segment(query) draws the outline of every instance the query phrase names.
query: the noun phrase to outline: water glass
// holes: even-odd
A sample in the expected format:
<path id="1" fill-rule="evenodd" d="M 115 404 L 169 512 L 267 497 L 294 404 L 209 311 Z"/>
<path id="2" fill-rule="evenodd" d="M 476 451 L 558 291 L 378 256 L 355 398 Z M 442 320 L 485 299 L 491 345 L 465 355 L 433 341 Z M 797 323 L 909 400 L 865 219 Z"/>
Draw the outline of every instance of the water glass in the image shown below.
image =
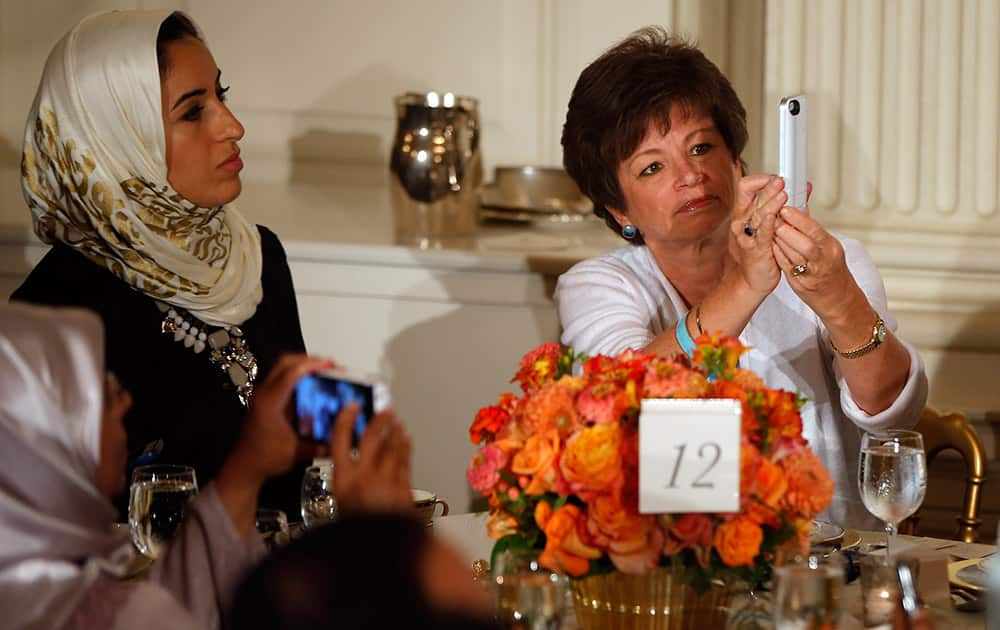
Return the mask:
<path id="1" fill-rule="evenodd" d="M 892 618 L 900 592 L 897 572 L 894 564 L 890 563 L 887 556 L 867 556 L 861 559 L 861 582 L 864 624 L 867 628 L 891 623 Z"/>
<path id="2" fill-rule="evenodd" d="M 844 567 L 837 553 L 827 558 L 815 555 L 797 559 L 774 569 L 774 627 L 778 630 L 836 628 L 842 613 L 842 594 L 844 583 Z"/>
<path id="3" fill-rule="evenodd" d="M 187 505 L 198 492 L 198 487 L 194 469 L 188 466 L 174 465 L 146 465 L 133 470 L 130 489 L 129 512 L 130 532 L 133 544 L 142 555 L 154 559 L 158 557 L 184 519 Z"/>
<path id="4" fill-rule="evenodd" d="M 310 528 L 336 521 L 338 514 L 338 504 L 334 495 L 333 480 L 333 463 L 326 460 L 306 469 L 301 488 L 301 511 L 303 522 L 306 528 Z"/>
<path id="5" fill-rule="evenodd" d="M 261 508 L 257 510 L 255 522 L 256 529 L 269 549 L 272 550 L 289 542 L 289 528 L 286 514 L 281 510 Z"/>
<path id="6" fill-rule="evenodd" d="M 919 432 L 904 430 L 889 430 L 879 433 L 865 433 L 862 437 L 858 482 L 862 501 L 868 511 L 885 523 L 887 556 L 891 558 L 891 543 L 899 523 L 917 511 L 924 499 L 927 481 L 927 468 L 922 437 Z"/>
<path id="7" fill-rule="evenodd" d="M 568 594 L 568 581 L 565 575 L 547 569 L 539 564 L 536 550 L 508 550 L 497 555 L 493 569 L 493 575 L 496 587 L 496 600 L 498 620 L 506 627 L 522 630 L 557 630 L 562 627 L 563 617 L 569 613 Z"/>

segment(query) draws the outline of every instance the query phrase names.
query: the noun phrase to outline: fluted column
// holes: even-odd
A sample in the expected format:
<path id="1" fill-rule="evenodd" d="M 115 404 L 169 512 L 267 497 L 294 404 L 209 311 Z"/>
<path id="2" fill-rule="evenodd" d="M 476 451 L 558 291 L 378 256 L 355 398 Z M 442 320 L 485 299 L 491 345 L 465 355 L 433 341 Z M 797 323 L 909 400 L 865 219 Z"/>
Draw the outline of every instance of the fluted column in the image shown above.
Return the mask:
<path id="1" fill-rule="evenodd" d="M 925 231 L 1000 236 L 998 178 L 1000 123 L 1000 2 L 994 0 L 827 0 L 767 0 L 764 84 L 763 164 L 769 170 L 776 168 L 776 108 L 781 96 L 805 90 L 810 100 L 810 176 L 816 186 L 813 208 L 834 225 L 870 230 Z"/>

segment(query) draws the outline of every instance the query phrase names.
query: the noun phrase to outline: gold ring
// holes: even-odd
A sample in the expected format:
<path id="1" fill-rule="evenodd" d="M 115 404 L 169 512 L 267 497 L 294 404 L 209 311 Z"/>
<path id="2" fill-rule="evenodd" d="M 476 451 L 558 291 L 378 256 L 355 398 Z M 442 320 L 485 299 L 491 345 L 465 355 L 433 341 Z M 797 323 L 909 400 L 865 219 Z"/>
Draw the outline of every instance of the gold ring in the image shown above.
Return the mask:
<path id="1" fill-rule="evenodd" d="M 792 273 L 793 277 L 797 277 L 805 274 L 809 271 L 806 264 L 797 264 L 792 267 Z"/>

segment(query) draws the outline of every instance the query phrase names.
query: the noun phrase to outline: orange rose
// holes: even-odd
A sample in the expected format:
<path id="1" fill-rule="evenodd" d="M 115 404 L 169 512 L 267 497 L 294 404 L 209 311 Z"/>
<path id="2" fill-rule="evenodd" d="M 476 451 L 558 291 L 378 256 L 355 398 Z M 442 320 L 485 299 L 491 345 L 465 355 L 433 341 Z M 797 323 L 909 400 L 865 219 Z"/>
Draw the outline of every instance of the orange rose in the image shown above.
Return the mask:
<path id="1" fill-rule="evenodd" d="M 696 559 L 702 567 L 708 567 L 711 559 L 711 548 L 713 536 L 713 521 L 708 515 L 700 513 L 691 513 L 674 517 L 665 515 L 660 518 L 660 523 L 665 528 L 666 538 L 663 549 L 664 555 L 672 555 L 686 548 L 691 548 L 695 553 Z"/>
<path id="2" fill-rule="evenodd" d="M 577 494 L 587 502 L 596 494 L 609 491 L 621 484 L 623 478 L 621 450 L 622 432 L 619 423 L 607 423 L 581 429 L 568 440 L 560 460 L 560 469 L 571 491 Z"/>
<path id="3" fill-rule="evenodd" d="M 548 501 L 539 501 L 534 514 L 536 523 L 546 535 L 546 546 L 539 558 L 539 563 L 553 571 L 563 571 L 569 575 L 577 577 L 584 575 L 589 571 L 589 560 L 599 558 L 601 554 L 600 550 L 584 543 L 580 537 L 579 530 L 584 520 L 584 516 L 578 507 L 572 504 L 566 504 L 554 511 Z"/>
<path id="4" fill-rule="evenodd" d="M 554 491 L 557 472 L 554 465 L 559 454 L 560 440 L 558 430 L 553 429 L 544 433 L 531 436 L 525 443 L 523 448 L 512 458 L 511 471 L 516 474 L 531 477 L 528 485 L 524 487 L 524 493 L 531 495 L 541 494 L 547 491 Z"/>
<path id="5" fill-rule="evenodd" d="M 657 565 L 663 546 L 663 534 L 652 515 L 639 515 L 637 508 L 637 499 L 633 497 L 623 501 L 620 491 L 598 496 L 588 505 L 587 532 L 591 535 L 596 545 L 607 549 L 609 556 L 616 568 L 625 573 L 636 574 L 645 574 Z"/>
<path id="6" fill-rule="evenodd" d="M 720 524 L 716 530 L 713 541 L 713 545 L 726 566 L 753 566 L 754 558 L 758 555 L 763 538 L 763 531 L 759 525 L 744 517 L 739 517 L 731 521 Z"/>
<path id="7" fill-rule="evenodd" d="M 817 515 L 828 506 L 833 496 L 834 484 L 828 472 L 815 454 L 805 447 L 782 458 L 778 463 L 787 478 L 788 487 L 781 501 L 782 506 L 807 518 L 811 518 Z"/>

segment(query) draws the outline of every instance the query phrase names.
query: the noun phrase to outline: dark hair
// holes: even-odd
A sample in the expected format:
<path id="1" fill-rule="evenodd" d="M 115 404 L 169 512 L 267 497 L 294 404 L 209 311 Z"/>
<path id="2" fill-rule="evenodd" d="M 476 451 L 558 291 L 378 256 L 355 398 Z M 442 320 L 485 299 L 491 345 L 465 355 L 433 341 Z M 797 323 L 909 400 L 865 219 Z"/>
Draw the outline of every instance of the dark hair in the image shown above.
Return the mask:
<path id="1" fill-rule="evenodd" d="M 688 114 L 705 114 L 712 118 L 733 158 L 739 160 L 748 139 L 745 110 L 727 78 L 701 51 L 691 44 L 670 35 L 661 27 L 646 27 L 635 32 L 608 50 L 583 70 L 573 90 L 561 139 L 564 167 L 580 188 L 595 204 L 594 212 L 616 233 L 621 233 L 621 227 L 606 208 L 611 207 L 627 211 L 617 172 L 619 164 L 634 152 L 644 137 L 650 123 L 657 122 L 665 133 L 669 131 L 671 106 L 677 104 Z M 641 234 L 629 242 L 642 244 Z"/>
<path id="2" fill-rule="evenodd" d="M 161 24 L 158 31 L 156 43 L 156 49 L 159 72 L 161 79 L 167 74 L 170 64 L 166 49 L 166 44 L 190 37 L 201 41 L 202 38 L 193 22 L 183 13 L 175 11 L 168 16 Z"/>
<path id="3" fill-rule="evenodd" d="M 431 537 L 425 524 L 410 517 L 386 515 L 357 515 L 313 530 L 265 559 L 245 580 L 237 592 L 231 617 L 232 628 L 266 628 L 276 630 L 314 630 L 320 628 L 348 628 L 362 630 L 389 628 L 478 629 L 496 628 L 492 624 L 460 614 L 435 609 L 427 600 L 421 583 L 420 562 Z"/>

